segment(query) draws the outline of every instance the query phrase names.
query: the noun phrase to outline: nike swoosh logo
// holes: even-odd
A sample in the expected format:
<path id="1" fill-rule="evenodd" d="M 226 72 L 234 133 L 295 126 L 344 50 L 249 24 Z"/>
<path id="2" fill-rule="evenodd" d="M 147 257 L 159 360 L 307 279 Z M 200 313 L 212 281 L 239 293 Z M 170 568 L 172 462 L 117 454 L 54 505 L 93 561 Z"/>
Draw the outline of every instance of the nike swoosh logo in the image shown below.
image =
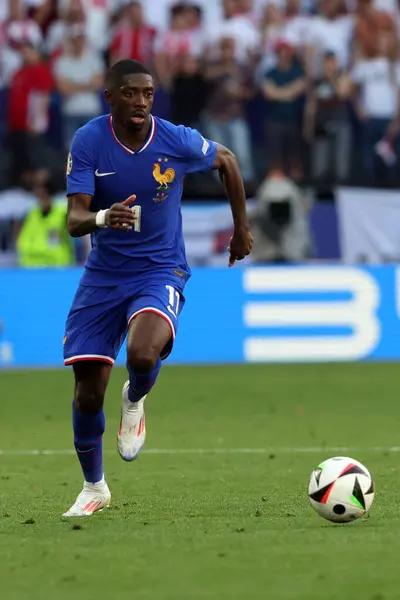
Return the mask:
<path id="1" fill-rule="evenodd" d="M 96 168 L 95 175 L 98 177 L 102 177 L 111 175 L 115 174 L 115 172 L 101 173 Z"/>

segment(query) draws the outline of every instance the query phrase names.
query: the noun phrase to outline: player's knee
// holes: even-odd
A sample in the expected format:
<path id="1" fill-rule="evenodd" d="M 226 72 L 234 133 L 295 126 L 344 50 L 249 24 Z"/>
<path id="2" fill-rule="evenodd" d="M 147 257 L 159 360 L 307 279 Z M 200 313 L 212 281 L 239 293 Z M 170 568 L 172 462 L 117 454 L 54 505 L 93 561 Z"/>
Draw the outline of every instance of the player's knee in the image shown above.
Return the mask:
<path id="1" fill-rule="evenodd" d="M 94 413 L 101 409 L 103 405 L 104 401 L 104 391 L 99 388 L 87 388 L 86 386 L 77 384 L 74 402 L 75 402 L 75 406 L 78 411 L 83 414 L 89 414 Z"/>
<path id="2" fill-rule="evenodd" d="M 143 374 L 148 373 L 154 368 L 158 359 L 159 355 L 158 349 L 149 346 L 147 347 L 136 347 L 128 348 L 128 352 L 127 359 L 129 366 L 134 372 Z"/>

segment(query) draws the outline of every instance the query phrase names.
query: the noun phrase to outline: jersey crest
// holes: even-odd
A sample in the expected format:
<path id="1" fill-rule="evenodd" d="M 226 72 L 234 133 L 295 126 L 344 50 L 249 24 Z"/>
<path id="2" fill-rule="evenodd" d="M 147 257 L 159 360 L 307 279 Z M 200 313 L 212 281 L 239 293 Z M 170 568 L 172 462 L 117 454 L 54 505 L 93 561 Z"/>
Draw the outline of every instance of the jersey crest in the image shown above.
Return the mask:
<path id="1" fill-rule="evenodd" d="M 159 185 L 156 190 L 161 190 L 165 191 L 169 189 L 169 185 L 174 181 L 176 174 L 174 169 L 168 166 L 163 173 L 162 171 L 161 164 L 163 162 L 168 162 L 168 158 L 163 159 L 159 158 L 158 162 L 154 163 L 153 168 L 153 176 L 156 181 Z"/>

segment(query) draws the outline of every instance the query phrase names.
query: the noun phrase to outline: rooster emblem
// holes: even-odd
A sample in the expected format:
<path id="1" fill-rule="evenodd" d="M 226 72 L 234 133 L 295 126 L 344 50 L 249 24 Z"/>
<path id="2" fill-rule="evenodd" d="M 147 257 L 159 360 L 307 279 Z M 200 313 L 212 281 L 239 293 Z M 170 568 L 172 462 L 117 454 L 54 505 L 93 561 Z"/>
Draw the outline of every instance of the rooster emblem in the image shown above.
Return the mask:
<path id="1" fill-rule="evenodd" d="M 170 167 L 166 168 L 164 172 L 161 171 L 161 165 L 162 159 L 158 159 L 158 162 L 154 164 L 153 169 L 153 176 L 159 185 L 157 188 L 159 190 L 168 190 L 170 184 L 174 181 L 176 173 L 174 169 Z M 169 159 L 164 159 L 165 163 Z"/>

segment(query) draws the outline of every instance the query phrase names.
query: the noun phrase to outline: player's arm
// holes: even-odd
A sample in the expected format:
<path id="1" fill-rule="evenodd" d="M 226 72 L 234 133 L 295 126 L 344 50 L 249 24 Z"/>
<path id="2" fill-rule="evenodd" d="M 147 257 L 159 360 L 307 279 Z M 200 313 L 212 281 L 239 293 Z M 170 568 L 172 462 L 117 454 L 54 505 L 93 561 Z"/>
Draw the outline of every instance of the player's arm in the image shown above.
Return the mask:
<path id="1" fill-rule="evenodd" d="M 68 202 L 67 225 L 69 234 L 73 237 L 80 237 L 94 232 L 99 228 L 109 227 L 127 230 L 131 229 L 136 219 L 129 205 L 135 201 L 136 196 L 131 196 L 121 203 L 114 204 L 108 209 L 95 212 L 91 211 L 91 205 L 95 192 L 95 140 L 89 136 L 88 132 L 80 130 L 74 137 L 67 164 L 67 190 Z"/>
<path id="2" fill-rule="evenodd" d="M 221 181 L 224 183 L 230 203 L 231 207 L 234 225 L 234 232 L 231 240 L 229 249 L 230 255 L 229 262 L 229 266 L 233 266 L 236 260 L 241 260 L 250 254 L 253 243 L 253 239 L 250 230 L 246 207 L 246 198 L 244 186 L 238 162 L 234 154 L 227 148 L 221 145 L 217 144 L 217 152 L 213 168 L 218 169 Z"/>
<path id="3" fill-rule="evenodd" d="M 90 212 L 90 205 L 92 200 L 92 196 L 85 194 L 73 194 L 68 197 L 67 228 L 69 234 L 73 237 L 80 237 L 93 232 L 97 230 L 96 219 L 96 213 Z"/>
<path id="4" fill-rule="evenodd" d="M 109 209 L 93 212 L 89 209 L 92 201 L 92 196 L 88 194 L 84 194 L 77 193 L 68 196 L 67 226 L 69 234 L 73 237 L 80 237 L 94 232 L 100 228 L 109 227 L 116 229 L 131 230 L 136 219 L 129 206 L 136 198 L 136 196 L 131 196 L 122 203 L 117 203 L 113 205 Z"/>

